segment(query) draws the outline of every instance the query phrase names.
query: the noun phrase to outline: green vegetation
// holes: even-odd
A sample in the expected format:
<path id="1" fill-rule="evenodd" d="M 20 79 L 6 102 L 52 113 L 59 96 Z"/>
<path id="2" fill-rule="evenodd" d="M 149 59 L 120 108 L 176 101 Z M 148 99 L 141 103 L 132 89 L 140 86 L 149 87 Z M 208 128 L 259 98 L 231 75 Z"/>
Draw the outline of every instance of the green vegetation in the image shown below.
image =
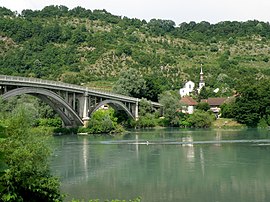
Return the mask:
<path id="1" fill-rule="evenodd" d="M 217 128 L 245 128 L 246 126 L 242 124 L 239 123 L 233 119 L 225 118 L 220 118 L 216 120 L 215 120 L 212 125 L 212 127 Z"/>
<path id="2" fill-rule="evenodd" d="M 93 114 L 90 119 L 87 127 L 85 128 L 82 127 L 78 129 L 79 134 L 80 133 L 87 132 L 85 133 L 95 134 L 99 134 L 104 133 L 104 134 L 108 133 L 112 134 L 115 133 L 119 133 L 124 132 L 124 128 L 119 124 L 117 122 L 117 117 L 116 117 L 113 109 L 111 108 L 105 110 L 104 109 L 100 109 L 93 113 Z"/>
<path id="3" fill-rule="evenodd" d="M 269 118 L 270 110 L 270 83 L 268 79 L 263 79 L 259 80 L 254 80 L 256 81 L 249 80 L 249 82 L 245 81 L 242 82 L 238 89 L 239 95 L 236 97 L 235 102 L 228 103 L 222 106 L 223 117 L 228 118 L 233 118 L 240 123 L 245 124 L 249 127 L 268 127 L 270 124 L 270 116 Z"/>
<path id="4" fill-rule="evenodd" d="M 0 178 L 0 200 L 3 201 L 56 201 L 62 201 L 63 197 L 60 193 L 60 184 L 57 178 L 51 176 L 48 165 L 48 158 L 50 155 L 50 150 L 47 144 L 48 140 L 47 141 L 48 134 L 46 134 L 46 130 L 32 130 L 32 126 L 34 125 L 34 114 L 31 108 L 27 107 L 27 105 L 22 105 L 13 109 L 12 111 L 8 111 L 4 110 L 4 104 L 1 100 L 0 107 L 1 111 L 0 116 L 0 132 L 1 136 L 0 159 L 0 169 L 1 173 Z"/>
<path id="5" fill-rule="evenodd" d="M 222 115 L 236 120 L 251 127 L 257 126 L 264 127 L 270 124 L 268 116 L 268 105 L 255 100 L 259 98 L 267 103 L 267 89 L 263 89 L 261 80 L 268 81 L 270 76 L 269 66 L 270 24 L 254 20 L 243 22 L 233 22 L 227 21 L 213 24 L 203 21 L 198 23 L 194 22 L 184 22 L 179 25 L 170 20 L 153 19 L 148 22 L 138 19 L 116 16 L 104 10 L 88 10 L 81 7 L 70 9 L 64 6 L 48 6 L 39 11 L 24 10 L 18 15 L 8 9 L 0 7 L 0 74 L 27 76 L 56 80 L 114 91 L 122 94 L 154 101 L 160 101 L 164 106 L 164 118 L 159 120 L 156 112 L 150 111 L 144 112 L 137 123 L 130 122 L 124 123 L 139 127 L 152 127 L 158 125 L 184 127 L 209 127 L 209 121 L 213 121 L 211 116 L 204 119 L 205 123 L 197 125 L 194 120 L 203 119 L 205 113 L 201 111 L 191 117 L 180 112 L 181 106 L 178 102 L 179 97 L 174 92 L 180 88 L 186 80 L 192 79 L 197 84 L 199 80 L 199 65 L 203 64 L 206 87 L 201 90 L 198 100 L 210 97 L 224 97 L 238 93 L 235 103 L 225 104 L 222 108 Z M 50 110 L 42 104 L 38 108 L 37 122 L 33 125 L 59 127 L 60 119 Z M 89 126 L 93 125 L 92 132 L 119 131 L 113 118 L 105 114 L 106 119 L 102 120 L 106 127 L 95 125 L 90 121 Z M 208 113 L 208 106 L 199 103 L 198 109 Z M 212 91 L 219 88 L 217 94 Z M 120 117 L 117 122 L 124 121 Z M 245 87 L 245 83 L 252 85 Z M 83 131 L 87 129 L 79 129 Z"/>
<path id="6" fill-rule="evenodd" d="M 164 121 L 163 119 L 164 125 L 173 126 L 178 126 L 179 120 L 179 115 L 182 113 L 178 111 L 181 110 L 180 97 L 180 95 L 175 92 L 170 91 L 166 91 L 162 93 L 159 98 L 159 102 L 163 105 L 164 109 L 163 113 L 164 115 Z"/>
<path id="7" fill-rule="evenodd" d="M 208 112 L 197 110 L 195 112 L 188 117 L 186 121 L 190 124 L 191 127 L 200 128 L 209 128 L 212 124 L 215 119 L 215 117 L 213 113 L 212 112 Z"/>
<path id="8" fill-rule="evenodd" d="M 164 91 L 179 89 L 186 80 L 191 79 L 198 83 L 199 64 L 203 64 L 207 86 L 207 94 L 211 93 L 213 89 L 220 88 L 219 93 L 213 96 L 224 96 L 231 95 L 238 81 L 251 75 L 257 78 L 270 76 L 269 66 L 270 24 L 254 20 L 245 22 L 231 22 L 227 21 L 213 24 L 203 21 L 199 23 L 192 22 L 188 23 L 183 22 L 179 26 L 170 20 L 153 19 L 148 21 L 117 16 L 111 14 L 105 10 L 88 10 L 81 7 L 70 9 L 64 6 L 48 6 L 39 11 L 24 10 L 18 15 L 5 8 L 0 7 L 0 74 L 28 76 L 57 80 L 72 83 L 104 88 L 110 90 L 114 87 L 118 93 L 118 85 L 124 84 L 122 75 L 134 71 L 133 78 L 140 78 L 132 91 L 131 95 L 157 101 L 158 95 Z M 139 87 L 141 80 L 143 85 Z"/>
<path id="9" fill-rule="evenodd" d="M 114 92 L 125 95 L 135 97 L 140 97 L 145 89 L 146 91 L 146 86 L 145 81 L 139 74 L 139 72 L 134 69 L 129 69 L 129 70 L 122 72 L 119 79 L 116 83 L 115 87 L 114 88 Z"/>
<path id="10" fill-rule="evenodd" d="M 214 114 L 209 110 L 209 104 L 202 103 L 198 109 L 192 114 L 186 114 L 182 113 L 179 95 L 175 92 L 169 91 L 165 91 L 160 97 L 159 101 L 163 106 L 163 113 L 164 117 L 159 117 L 159 113 L 154 111 L 150 103 L 146 99 L 142 99 L 140 103 L 140 113 L 139 120 L 133 124 L 137 127 L 142 128 L 160 126 L 170 127 L 193 128 L 207 128 L 211 127 L 212 123 L 214 122 L 215 118 Z"/>
<path id="11" fill-rule="evenodd" d="M 216 127 L 239 126 L 235 121 L 249 127 L 270 127 L 270 72 L 269 67 L 270 49 L 270 24 L 254 20 L 245 22 L 231 22 L 227 21 L 213 24 L 204 21 L 199 23 L 191 22 L 177 25 L 171 20 L 152 19 L 148 21 L 117 16 L 111 14 L 105 10 L 88 10 L 81 7 L 70 9 L 64 6 L 48 6 L 41 10 L 24 10 L 18 15 L 8 9 L 0 7 L 0 74 L 34 77 L 55 80 L 109 90 L 126 95 L 145 99 L 140 102 L 140 116 L 137 122 L 128 120 L 112 109 L 96 111 L 91 118 L 87 128 L 71 129 L 76 132 L 99 133 L 114 133 L 123 132 L 122 124 L 140 128 L 160 126 L 185 128 L 189 127 L 204 128 L 212 126 Z M 47 162 L 50 152 L 46 139 L 47 127 L 60 128 L 62 123 L 59 118 L 48 106 L 34 98 L 27 96 L 21 96 L 4 104 L 0 100 L 0 201 L 62 201 L 63 197 L 59 191 L 59 180 L 50 175 Z M 199 64 L 203 64 L 206 86 L 201 91 L 198 100 L 210 97 L 222 97 L 235 94 L 236 98 L 232 102 L 223 104 L 222 109 L 222 116 L 227 119 L 216 121 L 207 104 L 199 104 L 194 114 L 190 115 L 182 113 L 179 95 L 177 91 L 185 81 L 191 79 L 198 84 Z M 154 110 L 147 100 L 158 101 L 163 105 L 163 117 L 159 118 L 160 112 Z M 218 93 L 212 92 L 219 87 Z"/>
<path id="12" fill-rule="evenodd" d="M 141 202 L 141 198 L 139 196 L 138 198 L 129 200 L 117 200 L 119 199 L 111 200 L 106 200 L 103 202 Z M 91 200 L 91 199 L 87 201 L 89 202 L 102 202 L 98 199 L 93 199 Z M 73 199 L 72 202 L 87 202 L 83 200 L 79 200 Z"/>

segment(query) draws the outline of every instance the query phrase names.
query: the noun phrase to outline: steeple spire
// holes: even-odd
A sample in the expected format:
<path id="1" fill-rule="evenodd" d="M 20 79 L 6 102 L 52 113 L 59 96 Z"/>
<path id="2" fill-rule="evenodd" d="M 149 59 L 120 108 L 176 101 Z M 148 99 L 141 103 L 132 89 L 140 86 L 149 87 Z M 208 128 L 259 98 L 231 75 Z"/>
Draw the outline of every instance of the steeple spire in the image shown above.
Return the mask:
<path id="1" fill-rule="evenodd" d="M 200 78 L 200 83 L 204 83 L 203 72 L 202 68 L 202 64 L 201 63 L 201 67 Z"/>
<path id="2" fill-rule="evenodd" d="M 203 76 L 202 63 L 201 65 L 200 78 L 198 91 L 200 94 L 201 89 L 205 86 L 204 77 Z"/>

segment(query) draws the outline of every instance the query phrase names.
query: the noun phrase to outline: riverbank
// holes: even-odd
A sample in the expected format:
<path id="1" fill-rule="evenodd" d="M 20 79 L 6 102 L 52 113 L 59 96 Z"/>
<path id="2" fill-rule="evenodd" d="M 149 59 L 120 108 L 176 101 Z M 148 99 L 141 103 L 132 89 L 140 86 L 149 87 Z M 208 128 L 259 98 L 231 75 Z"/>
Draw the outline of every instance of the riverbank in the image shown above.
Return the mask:
<path id="1" fill-rule="evenodd" d="M 121 135 L 126 133 L 130 130 L 137 129 L 135 128 L 125 128 L 125 130 L 122 126 L 121 130 L 117 131 L 110 132 L 106 133 L 95 133 L 91 132 L 91 130 L 87 128 L 79 127 L 81 128 L 56 128 L 52 129 L 52 127 L 50 130 L 53 131 L 54 135 L 63 135 L 74 134 L 82 136 L 93 135 L 107 135 L 114 136 L 119 134 Z M 229 128 L 236 129 L 242 129 L 246 128 L 246 125 L 238 123 L 238 122 L 228 118 L 220 118 L 216 120 L 215 120 L 209 128 L 210 129 L 231 129 Z M 150 127 L 138 128 L 141 129 L 162 129 L 171 128 L 171 127 L 157 126 L 153 126 L 155 127 Z M 184 127 L 186 128 L 181 128 L 184 129 L 189 129 L 189 127 Z M 175 128 L 176 129 L 182 127 L 172 127 Z M 192 127 L 192 129 L 197 129 L 193 127 Z M 46 129 L 49 130 L 48 128 Z"/>
<path id="2" fill-rule="evenodd" d="M 220 118 L 218 119 L 217 119 L 213 122 L 212 127 L 213 128 L 227 128 L 225 129 L 230 128 L 245 128 L 247 127 L 243 124 L 241 124 L 236 121 L 232 119 L 226 118 Z"/>

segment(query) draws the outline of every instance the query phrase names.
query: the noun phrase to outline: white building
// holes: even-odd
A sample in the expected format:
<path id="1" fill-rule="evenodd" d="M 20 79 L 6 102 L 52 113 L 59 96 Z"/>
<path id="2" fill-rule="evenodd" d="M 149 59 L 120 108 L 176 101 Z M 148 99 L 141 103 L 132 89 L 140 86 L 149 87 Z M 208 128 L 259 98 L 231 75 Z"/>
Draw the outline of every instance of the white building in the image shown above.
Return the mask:
<path id="1" fill-rule="evenodd" d="M 191 81 L 189 81 L 185 83 L 184 87 L 179 90 L 180 95 L 181 97 L 188 96 L 193 92 L 195 87 L 195 83 Z M 205 85 L 205 84 L 202 68 L 202 64 L 201 66 L 200 79 L 199 83 L 199 87 L 196 89 L 198 93 L 199 94 L 201 90 Z"/>
<path id="2" fill-rule="evenodd" d="M 195 83 L 191 81 L 187 81 L 189 82 L 186 82 L 184 87 L 179 90 L 179 92 L 181 96 L 182 97 L 187 96 L 192 92 L 193 92 L 195 85 Z"/>

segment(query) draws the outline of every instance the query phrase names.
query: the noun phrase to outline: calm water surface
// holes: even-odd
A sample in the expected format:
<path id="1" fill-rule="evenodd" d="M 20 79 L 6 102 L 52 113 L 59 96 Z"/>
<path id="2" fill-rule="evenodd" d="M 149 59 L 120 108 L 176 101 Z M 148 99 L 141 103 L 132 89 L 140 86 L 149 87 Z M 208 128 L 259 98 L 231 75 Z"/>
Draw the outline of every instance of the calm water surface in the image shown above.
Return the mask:
<path id="1" fill-rule="evenodd" d="M 119 137 L 64 136 L 54 137 L 55 149 L 51 165 L 52 174 L 60 176 L 62 184 L 62 192 L 68 193 L 67 202 L 73 198 L 80 199 L 131 199 L 141 196 L 143 202 L 214 202 L 237 202 L 241 201 L 250 202 L 262 202 L 270 201 L 270 131 L 246 130 L 194 130 L 190 131 L 177 129 L 172 130 L 166 129 L 148 130 L 134 131 Z"/>

